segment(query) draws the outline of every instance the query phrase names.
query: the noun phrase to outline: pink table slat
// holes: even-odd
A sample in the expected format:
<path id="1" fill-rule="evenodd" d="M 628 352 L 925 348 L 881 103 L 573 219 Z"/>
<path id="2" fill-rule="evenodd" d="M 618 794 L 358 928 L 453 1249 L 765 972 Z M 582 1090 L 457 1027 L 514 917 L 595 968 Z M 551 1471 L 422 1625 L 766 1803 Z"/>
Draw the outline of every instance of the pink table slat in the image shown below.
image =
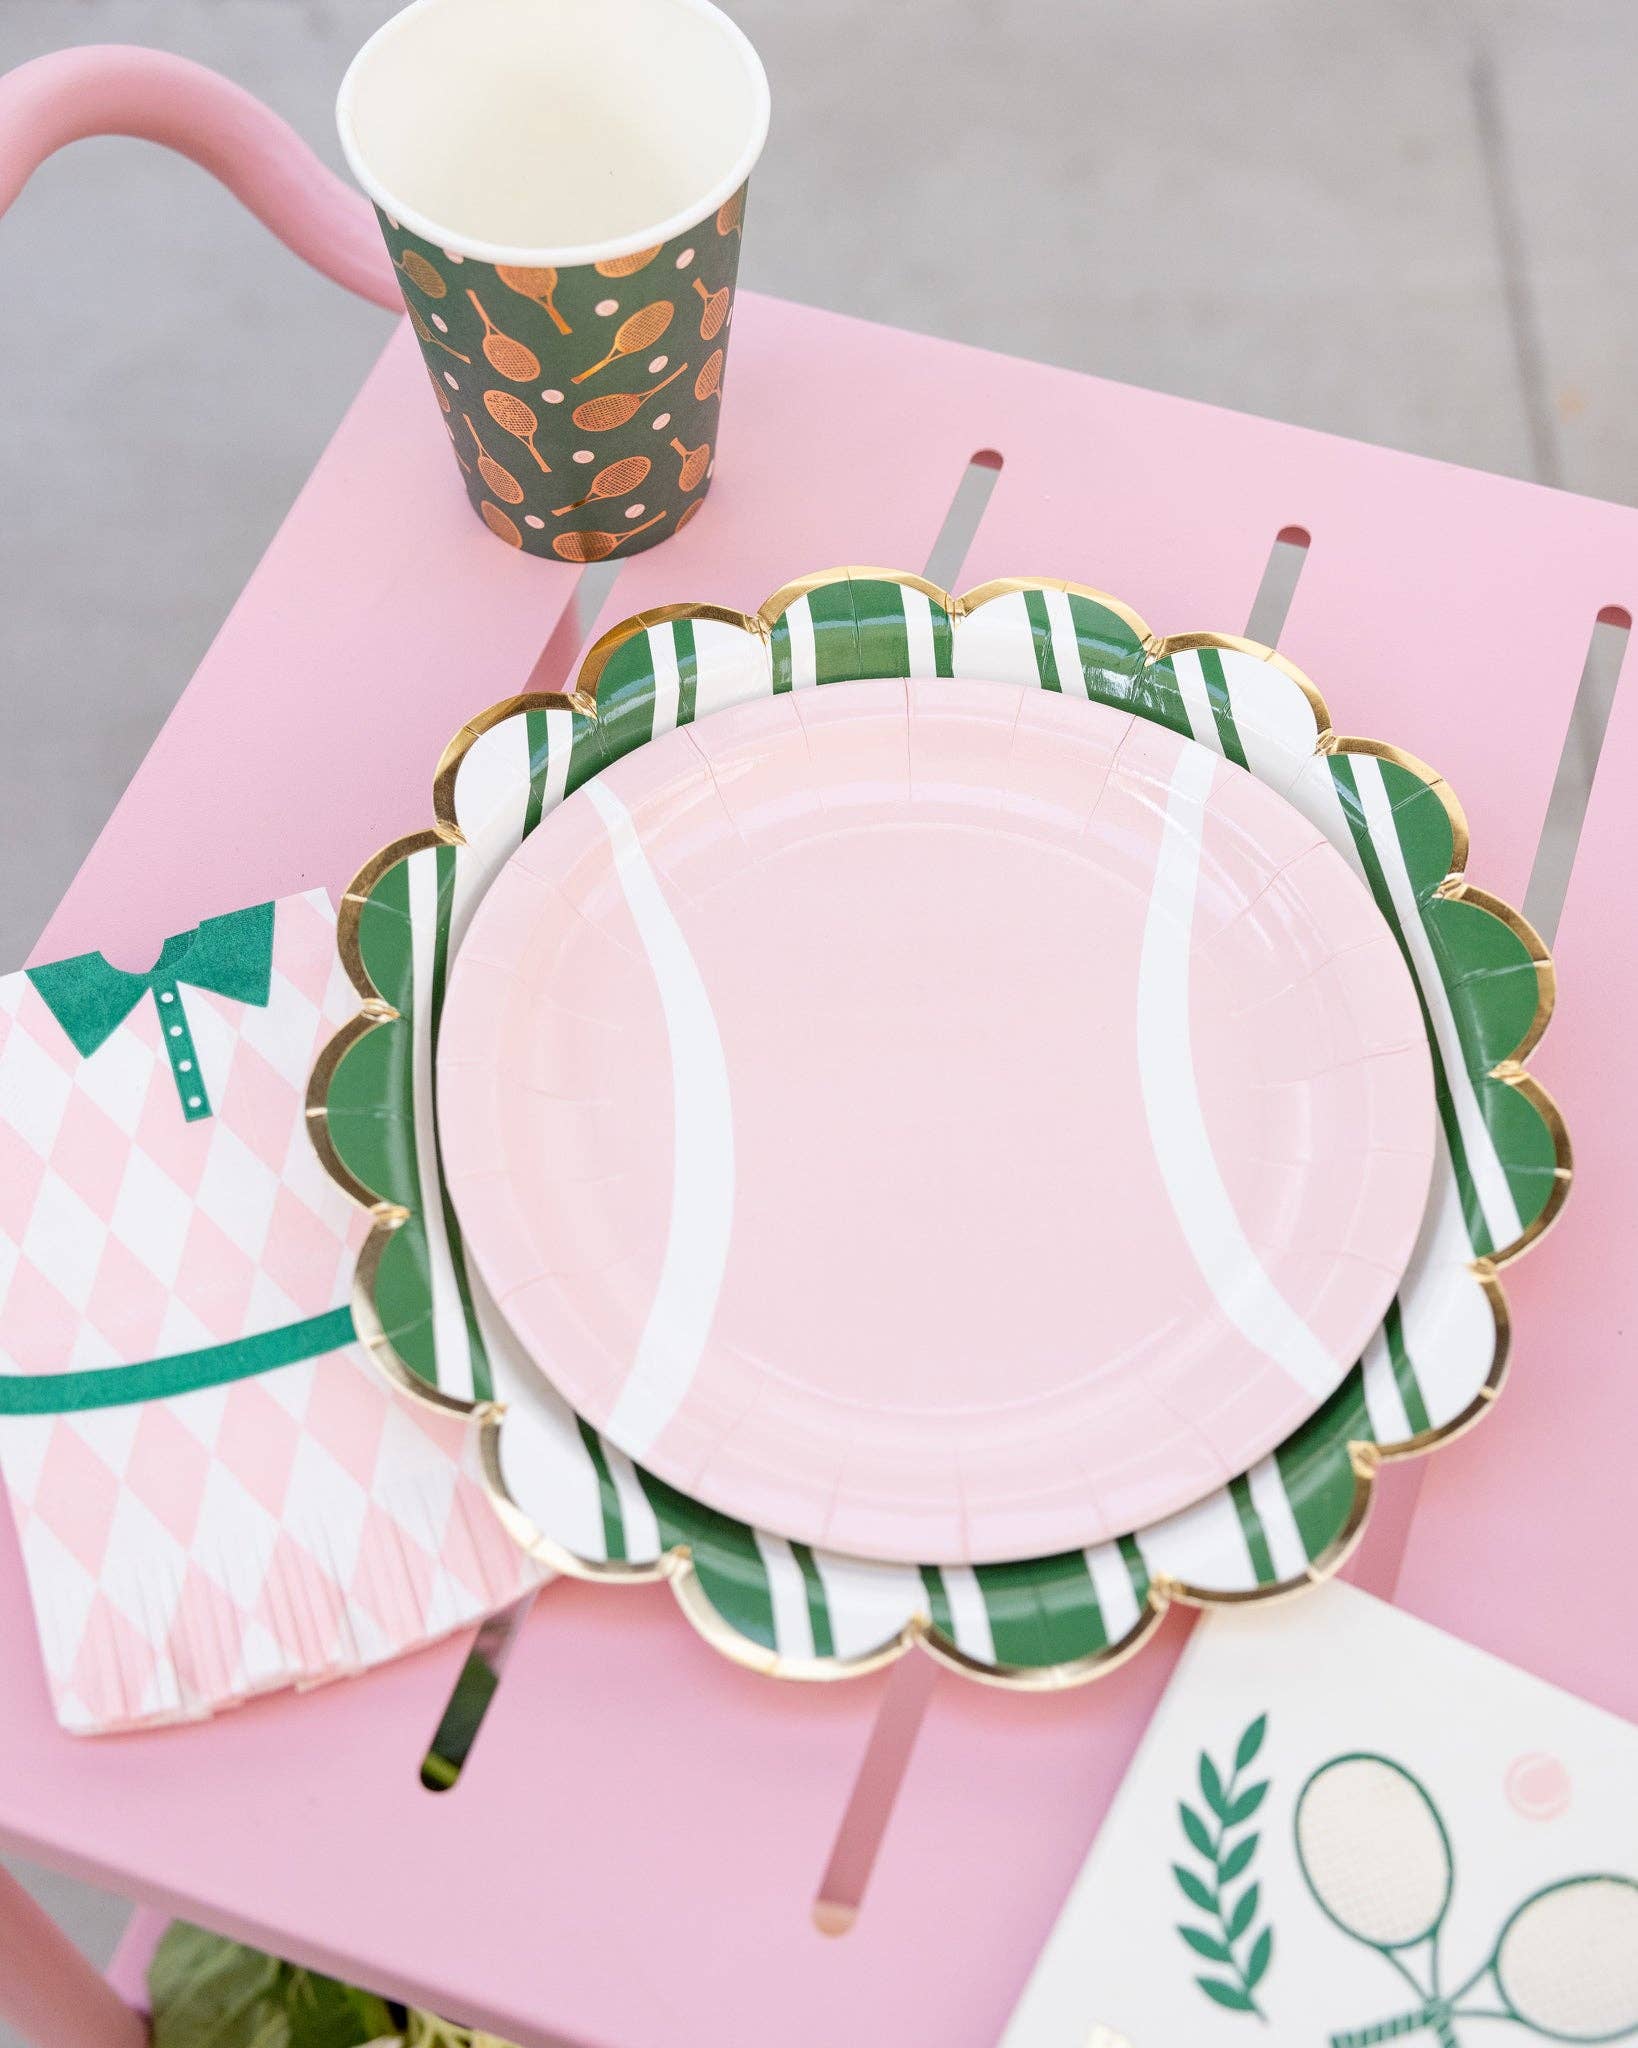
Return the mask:
<path id="1" fill-rule="evenodd" d="M 50 1724 L 9 1526 L 0 1535 L 0 1609 L 13 1650 L 0 1664 L 9 1769 L 0 1776 L 0 1840 L 277 1948 L 483 2022 L 527 2045 L 556 2038 L 630 2048 L 925 2042 L 989 2048 L 1139 1736 L 1183 1630 L 1104 1683 L 1062 1698 L 1017 1699 L 941 1677 L 856 1929 L 840 1942 L 818 1936 L 808 1914 L 883 1682 L 783 1688 L 728 1667 L 692 1635 L 663 1591 L 553 1587 L 526 1628 L 466 1773 L 452 1794 L 423 1793 L 415 1772 L 462 1655 L 452 1645 L 308 1698 L 267 1701 L 197 1729 L 78 1744 Z M 1004 573 L 1064 574 L 1126 596 L 1162 631 L 1244 625 L 1275 532 L 1295 521 L 1315 535 L 1289 636 L 1350 729 L 1393 736 L 1451 772 L 1474 818 L 1477 879 L 1515 893 L 1527 872 L 1594 614 L 1638 561 L 1638 515 L 745 295 L 721 472 L 709 509 L 676 543 L 625 565 L 606 614 L 688 597 L 752 607 L 793 575 L 850 561 L 921 567 L 970 454 L 994 446 L 1005 464 L 960 584 Z M 209 911 L 320 880 L 336 887 L 377 843 L 425 822 L 431 761 L 461 718 L 523 684 L 568 599 L 574 572 L 514 559 L 469 521 L 414 354 L 400 334 L 382 360 L 41 944 L 49 956 L 140 925 L 149 942 Z M 1450 1547 L 1452 1599 L 1505 1642 L 1513 1621 L 1509 1591 Z M 1404 1526 L 1415 1485 L 1393 1474 L 1388 1525 Z"/>

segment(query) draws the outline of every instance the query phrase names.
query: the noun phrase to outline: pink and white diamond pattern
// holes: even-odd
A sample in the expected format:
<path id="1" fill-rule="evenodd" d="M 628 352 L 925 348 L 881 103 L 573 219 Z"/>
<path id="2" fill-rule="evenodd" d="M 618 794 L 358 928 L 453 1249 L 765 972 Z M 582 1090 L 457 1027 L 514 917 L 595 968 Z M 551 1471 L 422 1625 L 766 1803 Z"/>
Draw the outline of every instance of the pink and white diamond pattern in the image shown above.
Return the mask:
<path id="1" fill-rule="evenodd" d="M 7 1370 L 42 1372 L 123 1364 L 221 1342 L 309 1316 L 346 1301 L 362 1218 L 323 1172 L 306 1133 L 303 1110 L 306 1080 L 320 1047 L 356 1005 L 336 957 L 333 916 L 322 892 L 279 903 L 275 914 L 271 998 L 264 1009 L 187 986 L 182 994 L 215 1115 L 192 1124 L 183 1119 L 154 1004 L 143 999 L 97 1051 L 83 1061 L 25 974 L 0 979 L 0 1361 Z"/>
<path id="2" fill-rule="evenodd" d="M 83 1733 L 198 1717 L 258 1692 L 355 1671 L 437 1638 L 519 1597 L 540 1575 L 506 1535 L 481 1484 L 475 1429 L 392 1390 L 357 1343 L 252 1379 L 151 1404 L 0 1421 L 0 1461 L 22 1547 L 56 1711 L 64 1726 Z M 82 1061 L 25 975 L 0 979 L 0 1370 L 35 1374 L 133 1363 L 277 1328 L 346 1303 L 363 1219 L 321 1170 L 304 1128 L 305 1082 L 319 1048 L 356 1005 L 337 961 L 329 900 L 316 891 L 276 906 L 271 997 L 265 1010 L 187 987 L 183 995 L 215 1116 L 185 1122 L 152 1003 L 144 1000 L 94 1054 Z"/>

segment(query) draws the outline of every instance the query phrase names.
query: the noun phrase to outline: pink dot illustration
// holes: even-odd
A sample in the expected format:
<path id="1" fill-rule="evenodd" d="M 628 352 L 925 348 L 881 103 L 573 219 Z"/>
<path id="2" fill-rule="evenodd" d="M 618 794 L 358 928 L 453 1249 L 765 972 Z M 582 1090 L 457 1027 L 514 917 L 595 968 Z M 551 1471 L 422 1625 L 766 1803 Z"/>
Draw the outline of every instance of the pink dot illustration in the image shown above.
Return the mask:
<path id="1" fill-rule="evenodd" d="M 440 315 L 434 314 L 432 318 L 432 324 L 439 332 L 447 334 L 448 330 L 447 322 Z"/>
<path id="2" fill-rule="evenodd" d="M 563 403 L 565 394 L 559 389 L 549 388 L 542 391 L 541 396 L 545 402 L 556 405 Z"/>
<path id="3" fill-rule="evenodd" d="M 625 508 L 624 516 L 629 520 L 639 519 L 647 508 L 643 503 L 635 503 Z"/>
<path id="4" fill-rule="evenodd" d="M 452 390 L 459 390 L 460 388 L 458 381 L 452 373 L 446 370 L 443 374 L 446 382 Z"/>
<path id="5" fill-rule="evenodd" d="M 535 529 L 543 529 L 545 522 L 540 516 L 532 514 L 526 514 L 524 518 L 525 525 Z"/>
<path id="6" fill-rule="evenodd" d="M 588 449 L 576 450 L 572 459 L 579 464 L 588 464 L 595 460 L 595 452 Z"/>
<path id="7" fill-rule="evenodd" d="M 459 265 L 465 261 L 464 257 L 460 254 L 451 250 L 445 249 L 442 253 L 450 263 Z"/>
<path id="8" fill-rule="evenodd" d="M 675 258 L 675 267 L 681 270 L 687 268 L 693 261 L 696 253 L 693 247 L 687 247 Z"/>
<path id="9" fill-rule="evenodd" d="M 669 412 L 662 412 L 653 420 L 652 425 L 653 430 L 660 431 L 670 424 L 672 416 Z"/>
<path id="10" fill-rule="evenodd" d="M 1504 1777 L 1504 1790 L 1509 1803 L 1522 1817 L 1534 1820 L 1550 1820 L 1566 1812 L 1571 1800 L 1570 1772 L 1560 1759 L 1546 1752 L 1530 1752 L 1519 1755 L 1508 1765 Z"/>
<path id="11" fill-rule="evenodd" d="M 668 356 L 661 354 L 650 360 L 647 367 L 650 374 L 659 375 L 666 367 L 669 360 Z"/>
<path id="12" fill-rule="evenodd" d="M 609 317 L 618 311 L 618 301 L 612 298 L 607 298 L 598 302 L 594 308 L 594 312 L 601 317 Z"/>

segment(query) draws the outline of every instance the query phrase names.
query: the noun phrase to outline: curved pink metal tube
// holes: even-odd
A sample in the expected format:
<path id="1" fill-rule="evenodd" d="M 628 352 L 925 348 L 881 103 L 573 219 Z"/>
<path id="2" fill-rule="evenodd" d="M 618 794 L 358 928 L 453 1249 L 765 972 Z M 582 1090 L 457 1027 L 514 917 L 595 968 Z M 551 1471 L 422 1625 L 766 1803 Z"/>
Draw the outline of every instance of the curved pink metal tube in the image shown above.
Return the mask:
<path id="1" fill-rule="evenodd" d="M 0 76 L 0 215 L 8 208 L 39 164 L 70 141 L 110 133 L 152 140 L 185 155 L 221 181 L 299 257 L 349 290 L 392 311 L 402 312 L 402 296 L 369 203 L 329 170 L 286 123 L 245 90 L 211 69 L 169 53 L 132 45 L 89 45 L 45 55 Z"/>

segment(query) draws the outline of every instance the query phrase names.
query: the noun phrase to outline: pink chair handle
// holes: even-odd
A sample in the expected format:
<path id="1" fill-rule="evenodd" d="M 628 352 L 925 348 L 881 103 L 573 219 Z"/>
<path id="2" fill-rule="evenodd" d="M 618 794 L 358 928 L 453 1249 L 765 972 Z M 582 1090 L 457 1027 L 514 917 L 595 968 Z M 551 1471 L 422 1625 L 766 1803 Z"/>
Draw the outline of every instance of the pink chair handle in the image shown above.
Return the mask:
<path id="1" fill-rule="evenodd" d="M 385 308 L 402 313 L 402 296 L 369 203 L 327 168 L 288 124 L 237 84 L 203 66 L 173 54 L 133 45 L 88 45 L 43 56 L 0 76 L 0 215 L 5 212 L 39 164 L 70 141 L 111 133 L 156 141 L 186 156 L 217 178 L 293 252 L 345 288 Z"/>

